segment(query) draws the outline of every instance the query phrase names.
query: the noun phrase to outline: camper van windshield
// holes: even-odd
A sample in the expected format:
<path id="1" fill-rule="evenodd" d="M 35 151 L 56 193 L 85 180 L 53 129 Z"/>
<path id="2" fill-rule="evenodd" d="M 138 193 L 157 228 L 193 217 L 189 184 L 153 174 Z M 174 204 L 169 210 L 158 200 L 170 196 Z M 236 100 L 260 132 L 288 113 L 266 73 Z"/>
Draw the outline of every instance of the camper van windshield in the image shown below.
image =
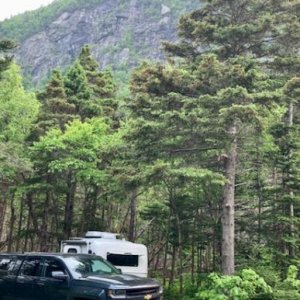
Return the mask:
<path id="1" fill-rule="evenodd" d="M 65 262 L 75 278 L 86 277 L 96 275 L 104 275 L 118 274 L 121 272 L 108 262 L 102 259 L 101 257 L 88 255 L 87 256 L 83 255 L 73 255 L 65 258 Z"/>

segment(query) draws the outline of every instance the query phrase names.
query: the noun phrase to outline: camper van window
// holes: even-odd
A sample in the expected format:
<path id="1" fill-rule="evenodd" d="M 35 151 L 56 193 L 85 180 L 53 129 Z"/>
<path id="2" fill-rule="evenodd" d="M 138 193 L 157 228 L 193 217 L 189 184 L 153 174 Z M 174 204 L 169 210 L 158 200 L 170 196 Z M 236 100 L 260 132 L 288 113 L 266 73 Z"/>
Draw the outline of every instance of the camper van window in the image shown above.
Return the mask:
<path id="1" fill-rule="evenodd" d="M 77 253 L 77 249 L 73 248 L 69 248 L 68 251 L 68 253 L 75 253 L 76 254 Z"/>
<path id="2" fill-rule="evenodd" d="M 132 255 L 114 254 L 107 254 L 107 260 L 111 263 L 116 266 L 120 266 L 137 267 L 138 265 L 138 255 Z"/>

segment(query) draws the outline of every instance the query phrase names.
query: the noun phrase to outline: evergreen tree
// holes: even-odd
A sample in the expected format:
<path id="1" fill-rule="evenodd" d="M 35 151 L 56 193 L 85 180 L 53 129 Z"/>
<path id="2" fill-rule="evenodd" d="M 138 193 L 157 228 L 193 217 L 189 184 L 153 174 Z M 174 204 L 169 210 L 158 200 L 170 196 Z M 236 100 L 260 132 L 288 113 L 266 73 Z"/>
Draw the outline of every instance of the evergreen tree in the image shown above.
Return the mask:
<path id="1" fill-rule="evenodd" d="M 86 109 L 90 103 L 92 92 L 90 86 L 89 88 L 87 77 L 85 72 L 79 61 L 75 61 L 75 63 L 71 66 L 66 75 L 64 81 L 68 102 L 75 106 L 76 115 L 77 113 L 81 118 L 83 120 L 90 117 L 89 113 Z M 98 114 L 100 114 L 100 110 L 98 108 Z"/>
<path id="2" fill-rule="evenodd" d="M 10 201 L 10 228 L 7 241 L 8 245 L 10 251 L 12 243 L 15 218 L 15 202 L 14 193 L 19 186 L 31 171 L 31 168 L 24 145 L 24 141 L 28 134 L 38 112 L 39 106 L 34 94 L 26 92 L 23 87 L 19 67 L 13 62 L 7 70 L 2 72 L 0 80 L 0 238 L 1 240 L 4 223 L 7 218 L 5 217 L 8 212 L 8 198 Z"/>
<path id="3" fill-rule="evenodd" d="M 182 81 L 186 80 L 184 85 L 180 84 L 181 88 L 173 84 L 179 77 L 169 78 L 166 68 L 156 68 L 153 73 L 153 68 L 144 68 L 141 74 L 134 77 L 134 87 L 140 94 L 136 98 L 137 104 L 143 106 L 143 118 L 148 117 L 158 120 L 162 120 L 162 111 L 158 109 L 158 104 L 162 101 L 168 103 L 165 98 L 170 98 L 172 92 L 182 93 L 184 97 L 175 97 L 183 100 L 177 105 L 172 101 L 173 106 L 169 107 L 168 117 L 178 121 L 184 126 L 179 132 L 185 133 L 185 126 L 188 118 L 197 122 L 191 139 L 194 143 L 189 149 L 198 149 L 194 145 L 202 143 L 208 149 L 218 149 L 218 155 L 212 151 L 206 153 L 210 156 L 215 155 L 219 157 L 219 169 L 222 161 L 227 182 L 224 187 L 222 217 L 222 269 L 225 274 L 232 274 L 234 270 L 234 230 L 235 188 L 239 153 L 242 149 L 242 138 L 261 127 L 261 120 L 264 116 L 263 106 L 268 107 L 271 102 L 279 98 L 276 89 L 280 87 L 258 68 L 258 58 L 267 57 L 275 44 L 270 41 L 273 36 L 273 24 L 277 19 L 268 11 L 275 11 L 276 7 L 272 1 L 225 1 L 217 0 L 206 2 L 204 6 L 181 19 L 179 26 L 180 44 L 165 44 L 165 48 L 171 55 L 179 56 L 184 59 L 182 65 L 189 75 L 180 75 Z M 154 143 L 161 149 L 165 133 L 158 139 L 155 133 L 166 126 L 159 127 L 157 120 L 154 126 L 140 126 L 140 131 L 147 130 L 148 135 L 152 134 Z M 183 138 L 185 145 L 189 145 L 186 139 L 189 135 L 185 134 Z M 142 89 L 148 94 L 148 98 L 141 93 Z M 199 141 L 195 143 L 196 137 L 200 137 Z"/>
<path id="4" fill-rule="evenodd" d="M 12 58 L 14 58 L 6 53 L 9 52 L 9 51 L 16 47 L 16 46 L 12 41 L 8 40 L 0 40 L 0 76 L 2 72 L 8 68 L 12 61 Z"/>
<path id="5" fill-rule="evenodd" d="M 60 206 L 51 207 L 56 214 L 60 211 L 60 221 L 63 226 L 56 229 L 60 231 L 56 238 L 66 238 L 70 237 L 73 229 L 72 227 L 75 222 L 74 211 L 75 213 L 75 198 L 77 189 L 84 191 L 81 184 L 88 186 L 88 190 L 92 192 L 95 186 L 100 187 L 107 182 L 113 183 L 112 179 L 108 177 L 105 162 L 107 158 L 105 153 L 112 151 L 121 143 L 120 137 L 120 133 L 110 133 L 109 128 L 102 120 L 95 118 L 87 122 L 82 122 L 75 120 L 66 126 L 65 133 L 58 129 L 53 129 L 32 146 L 32 156 L 36 167 L 40 170 L 43 163 L 44 165 L 43 169 L 47 171 L 48 175 L 51 174 L 53 186 L 49 191 L 61 202 Z M 81 203 L 82 208 L 79 208 L 79 215 L 85 218 L 93 218 L 89 220 L 79 218 L 77 222 L 85 221 L 77 230 L 88 229 L 84 226 L 96 223 L 96 212 L 91 209 L 97 210 L 97 202 L 99 196 L 97 193 L 90 199 L 89 195 L 82 200 L 88 203 Z M 91 207 L 89 201 L 96 201 Z M 51 188 L 51 183 L 47 182 L 47 186 Z M 53 203 L 53 199 L 50 199 L 49 203 Z M 41 214 L 42 220 L 45 217 Z"/>
<path id="6" fill-rule="evenodd" d="M 91 90 L 91 100 L 85 110 L 89 110 L 91 116 L 96 116 L 100 114 L 102 117 L 106 117 L 108 119 L 112 118 L 116 120 L 116 113 L 118 106 L 116 99 L 114 99 L 116 88 L 111 72 L 109 70 L 99 71 L 99 66 L 95 59 L 93 58 L 91 53 L 90 46 L 86 45 L 82 49 L 78 59 L 80 64 L 83 68 L 85 72 L 87 79 L 89 87 Z"/>
<path id="7" fill-rule="evenodd" d="M 270 62 L 270 67 L 280 80 L 283 86 L 283 92 L 282 102 L 286 109 L 286 114 L 283 119 L 273 131 L 279 150 L 278 154 L 275 159 L 274 164 L 278 171 L 281 179 L 282 193 L 278 198 L 278 208 L 283 208 L 277 210 L 279 220 L 276 224 L 281 224 L 281 235 L 277 236 L 278 247 L 280 255 L 283 259 L 284 265 L 287 257 L 292 260 L 296 258 L 299 254 L 297 243 L 297 239 L 299 232 L 298 220 L 299 216 L 299 191 L 300 187 L 296 183 L 299 176 L 297 169 L 299 153 L 299 143 L 297 142 L 299 134 L 299 80 L 300 62 L 299 51 L 300 41 L 299 3 L 293 1 L 285 2 L 281 4 L 284 13 L 278 14 L 277 21 L 276 32 L 279 36 L 276 46 L 273 51 L 275 59 Z"/>
<path id="8" fill-rule="evenodd" d="M 38 225 L 37 221 L 34 226 L 40 237 L 39 249 L 42 251 L 49 251 L 49 240 L 50 236 L 49 229 L 49 220 L 51 216 L 49 208 L 53 211 L 58 211 L 52 206 L 54 194 L 53 191 L 61 188 L 61 184 L 57 183 L 59 179 L 51 174 L 49 169 L 48 162 L 52 158 L 50 156 L 41 163 L 40 161 L 41 157 L 31 156 L 32 159 L 35 163 L 35 173 L 26 182 L 26 196 L 30 205 L 29 210 L 35 220 L 41 218 L 41 221 Z M 44 90 L 36 95 L 41 103 L 41 107 L 39 113 L 38 118 L 32 129 L 29 139 L 32 142 L 36 142 L 42 137 L 47 135 L 50 130 L 59 129 L 65 131 L 67 124 L 71 122 L 74 119 L 80 117 L 75 114 L 75 105 L 68 102 L 66 94 L 62 74 L 57 70 L 53 70 L 51 77 Z M 44 203 L 40 208 L 38 203 Z"/>
<path id="9" fill-rule="evenodd" d="M 66 94 L 62 75 L 58 70 L 54 70 L 48 83 L 44 91 L 37 94 L 37 96 L 40 101 L 42 105 L 40 110 L 38 119 L 32 131 L 31 136 L 32 139 L 37 140 L 41 135 L 45 135 L 50 129 L 55 128 L 59 128 L 62 130 L 64 130 L 66 124 L 70 121 L 76 117 L 75 112 L 75 105 L 68 102 Z"/>
<path id="10" fill-rule="evenodd" d="M 96 98 L 109 98 L 113 96 L 116 88 L 112 78 L 112 74 L 108 71 L 99 71 L 99 66 L 95 59 L 93 58 L 91 53 L 90 46 L 87 45 L 83 47 L 79 56 L 79 62 L 86 72 L 86 75 L 90 86 L 93 92 L 93 96 Z"/>
<path id="11" fill-rule="evenodd" d="M 99 66 L 95 59 L 93 58 L 91 53 L 91 49 L 89 45 L 85 45 L 81 50 L 80 54 L 79 55 L 79 61 L 81 65 L 87 72 L 92 72 L 88 74 L 91 75 L 90 80 L 91 80 L 93 76 L 98 70 Z"/>
<path id="12" fill-rule="evenodd" d="M 300 191 L 300 187 L 298 183 L 300 174 L 299 171 L 299 160 L 300 146 L 299 142 L 300 128 L 299 119 L 296 117 L 299 112 L 299 91 L 300 86 L 298 77 L 293 77 L 284 85 L 282 101 L 284 100 L 286 107 L 286 113 L 283 119 L 272 127 L 271 130 L 277 149 L 272 160 L 277 180 L 272 189 L 272 197 L 275 199 L 273 217 L 274 220 L 273 225 L 274 236 L 271 242 L 275 244 L 277 263 L 282 266 L 285 266 L 293 261 L 299 254 L 299 250 L 298 243 L 300 230 L 299 229 Z"/>

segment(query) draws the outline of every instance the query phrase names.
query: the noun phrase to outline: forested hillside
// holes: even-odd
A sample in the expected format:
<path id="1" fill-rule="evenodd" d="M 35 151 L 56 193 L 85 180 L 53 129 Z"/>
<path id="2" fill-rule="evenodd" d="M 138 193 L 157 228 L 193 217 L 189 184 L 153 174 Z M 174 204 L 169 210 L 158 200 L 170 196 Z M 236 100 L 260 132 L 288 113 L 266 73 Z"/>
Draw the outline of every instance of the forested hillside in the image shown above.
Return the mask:
<path id="1" fill-rule="evenodd" d="M 19 43 L 19 47 L 15 51 L 17 61 L 22 67 L 26 76 L 26 83 L 37 85 L 41 80 L 50 75 L 49 70 L 56 67 L 64 69 L 70 65 L 85 44 L 91 44 L 94 56 L 101 67 L 112 67 L 119 78 L 123 82 L 129 79 L 128 72 L 142 60 L 148 59 L 163 60 L 164 56 L 161 46 L 161 40 L 175 41 L 176 37 L 176 26 L 181 14 L 198 6 L 199 1 L 161 0 L 132 0 L 128 1 L 120 0 L 56 0 L 50 5 L 31 12 L 27 12 L 0 23 L 0 36 L 12 39 Z"/>
<path id="2" fill-rule="evenodd" d="M 71 236 L 82 236 L 88 229 L 120 233 L 130 240 L 144 243 L 148 246 L 151 276 L 158 278 L 165 287 L 164 299 L 193 300 L 300 300 L 300 282 L 298 273 L 300 254 L 300 61 L 299 53 L 300 33 L 300 1 L 254 0 L 203 0 L 196 9 L 181 16 L 178 26 L 178 40 L 165 42 L 162 46 L 169 61 L 144 61 L 135 68 L 130 78 L 129 95 L 125 97 L 119 94 L 119 87 L 112 71 L 101 67 L 93 46 L 83 45 L 66 70 L 52 69 L 49 77 L 37 92 L 31 93 L 23 89 L 20 69 L 10 56 L 14 51 L 14 45 L 10 40 L 0 42 L 0 251 L 58 251 L 60 241 Z M 138 5 L 151 9 L 152 5 L 141 0 Z M 25 42 L 22 47 L 30 52 L 29 44 Z M 107 11 L 113 8 L 104 0 Z M 134 46 L 134 39 L 127 42 Z"/>

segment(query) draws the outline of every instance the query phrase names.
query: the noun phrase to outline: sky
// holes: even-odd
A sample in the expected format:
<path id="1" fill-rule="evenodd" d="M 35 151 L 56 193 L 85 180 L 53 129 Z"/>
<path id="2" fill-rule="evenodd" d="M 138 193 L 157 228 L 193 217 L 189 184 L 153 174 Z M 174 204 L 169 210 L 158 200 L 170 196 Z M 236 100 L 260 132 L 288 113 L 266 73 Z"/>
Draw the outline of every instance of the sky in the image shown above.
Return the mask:
<path id="1" fill-rule="evenodd" d="M 0 21 L 5 19 L 17 14 L 27 11 L 36 9 L 42 6 L 44 6 L 54 1 L 55 0 L 8 0 L 4 1 L 2 0 L 0 3 Z"/>

